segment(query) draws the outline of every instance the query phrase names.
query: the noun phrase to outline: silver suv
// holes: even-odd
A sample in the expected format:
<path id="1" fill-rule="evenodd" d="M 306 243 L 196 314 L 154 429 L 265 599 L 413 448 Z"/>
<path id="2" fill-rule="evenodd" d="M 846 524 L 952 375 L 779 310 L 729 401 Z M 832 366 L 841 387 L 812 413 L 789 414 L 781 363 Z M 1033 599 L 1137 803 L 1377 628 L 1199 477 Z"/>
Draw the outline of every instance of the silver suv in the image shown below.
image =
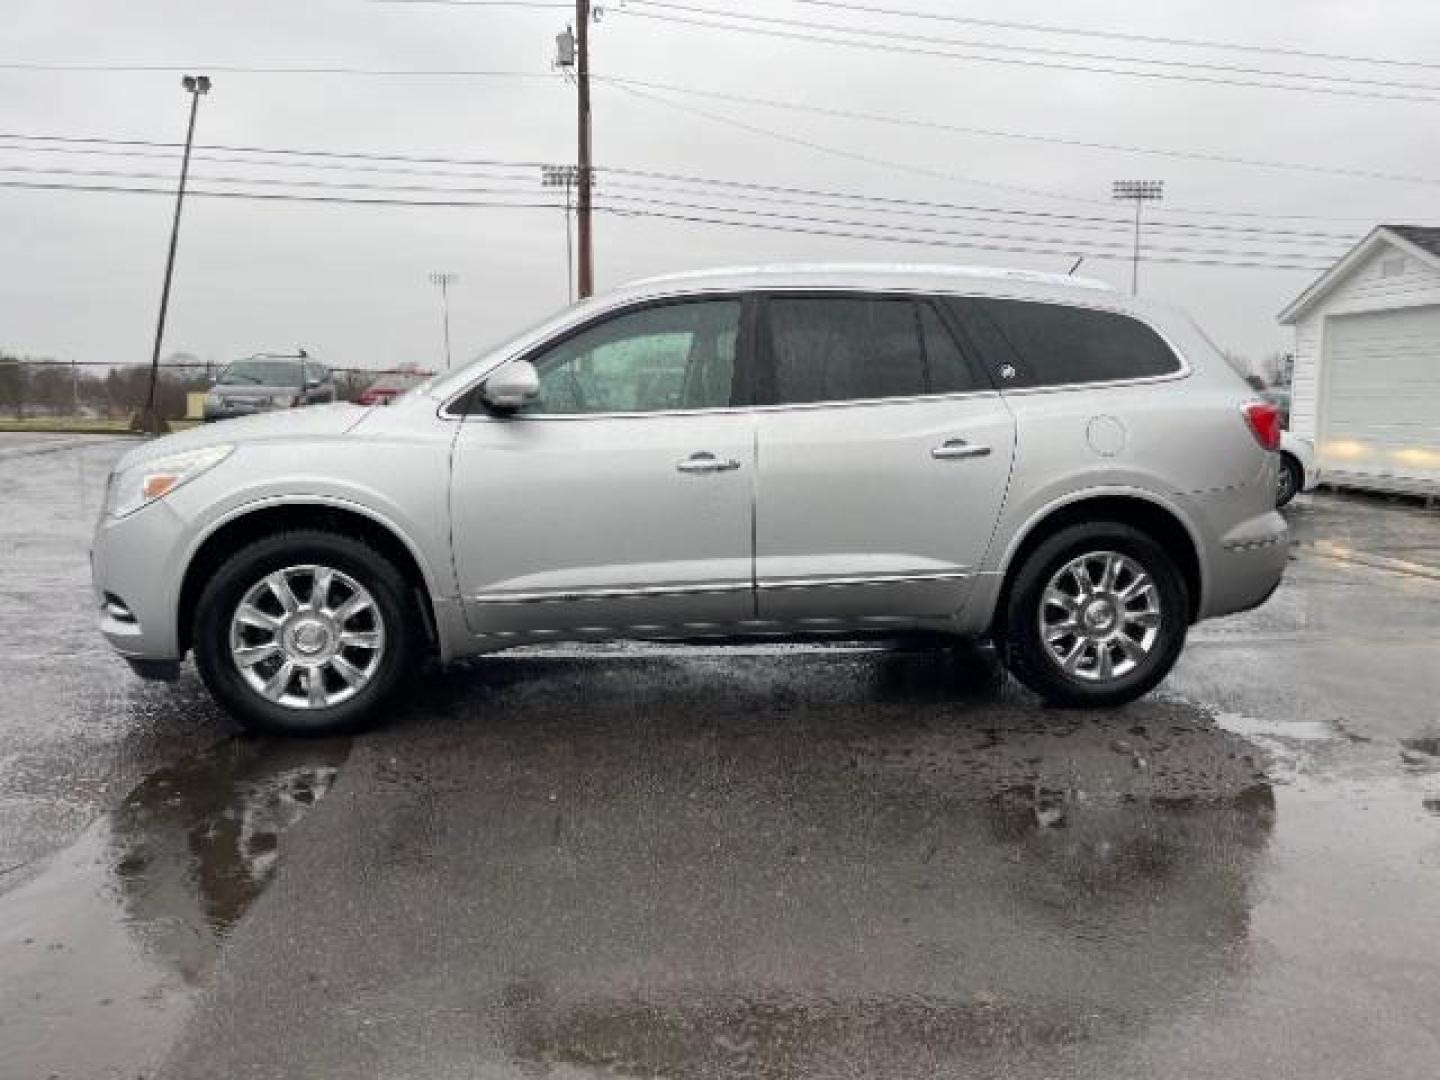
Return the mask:
<path id="1" fill-rule="evenodd" d="M 336 400 L 336 389 L 330 371 L 312 359 L 302 350 L 296 355 L 258 354 L 230 364 L 220 371 L 204 401 L 204 420 L 211 421 L 251 415 L 258 412 L 332 402 Z"/>
<path id="2" fill-rule="evenodd" d="M 685 275 L 646 281 L 574 307 L 459 370 L 426 382 L 385 409 L 335 405 L 240 420 L 147 443 L 123 457 L 111 478 L 92 558 L 103 633 L 140 675 L 171 679 L 189 650 L 211 691 L 246 725 L 279 732 L 337 731 L 373 721 L 418 664 L 540 642 L 626 638 L 683 640 L 916 631 L 993 638 L 1013 675 L 1052 702 L 1086 705 L 1123 703 L 1152 689 L 1173 665 L 1191 623 L 1260 605 L 1279 584 L 1287 555 L 1287 526 L 1274 509 L 1279 423 L 1186 317 L 1086 282 L 1031 273 L 895 266 L 796 266 Z"/>

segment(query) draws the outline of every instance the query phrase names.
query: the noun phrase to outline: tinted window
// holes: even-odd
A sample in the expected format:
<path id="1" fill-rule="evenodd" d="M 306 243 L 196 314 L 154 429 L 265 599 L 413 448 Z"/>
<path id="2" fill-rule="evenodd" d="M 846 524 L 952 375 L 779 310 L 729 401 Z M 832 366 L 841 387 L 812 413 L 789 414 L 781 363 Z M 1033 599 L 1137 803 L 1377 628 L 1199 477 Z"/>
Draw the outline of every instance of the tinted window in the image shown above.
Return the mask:
<path id="1" fill-rule="evenodd" d="M 976 374 L 959 349 L 953 337 L 929 303 L 921 303 L 919 307 L 927 371 L 929 378 L 929 391 L 936 394 L 967 392 L 985 388 L 977 381 Z"/>
<path id="2" fill-rule="evenodd" d="M 774 401 L 783 404 L 921 395 L 927 392 L 915 306 L 909 299 L 799 298 L 773 298 L 768 305 Z"/>
<path id="3" fill-rule="evenodd" d="M 738 299 L 671 304 L 638 310 L 616 316 L 579 333 L 532 360 L 541 376 L 539 397 L 522 411 L 529 413 L 566 414 L 652 411 L 730 406 L 741 309 Z"/>
<path id="4" fill-rule="evenodd" d="M 1119 313 L 1035 302 L 971 298 L 953 301 L 976 353 L 1005 386 L 1043 386 L 1124 380 L 1170 374 L 1179 370 L 1179 361 L 1162 339 L 1145 324 Z M 1014 377 L 1005 377 L 1001 369 L 1008 364 L 1015 369 Z"/>

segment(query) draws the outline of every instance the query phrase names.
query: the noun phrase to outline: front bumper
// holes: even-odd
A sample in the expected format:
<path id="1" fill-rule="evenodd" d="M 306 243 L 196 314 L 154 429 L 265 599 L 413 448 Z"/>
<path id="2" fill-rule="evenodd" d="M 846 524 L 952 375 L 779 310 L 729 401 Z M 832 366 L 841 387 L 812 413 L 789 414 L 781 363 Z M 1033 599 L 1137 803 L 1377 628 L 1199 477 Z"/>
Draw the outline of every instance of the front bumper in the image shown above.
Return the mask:
<path id="1" fill-rule="evenodd" d="M 276 404 L 270 401 L 244 402 L 233 401 L 222 403 L 213 403 L 207 400 L 202 414 L 206 422 L 231 419 L 284 410 L 293 407 L 288 404 Z"/>
<path id="2" fill-rule="evenodd" d="M 102 635 L 116 651 L 131 662 L 179 661 L 182 656 L 178 641 L 177 617 L 179 578 L 176 568 L 183 565 L 186 527 L 165 500 L 158 500 L 121 519 L 103 517 L 96 529 L 91 552 L 92 581 Z"/>

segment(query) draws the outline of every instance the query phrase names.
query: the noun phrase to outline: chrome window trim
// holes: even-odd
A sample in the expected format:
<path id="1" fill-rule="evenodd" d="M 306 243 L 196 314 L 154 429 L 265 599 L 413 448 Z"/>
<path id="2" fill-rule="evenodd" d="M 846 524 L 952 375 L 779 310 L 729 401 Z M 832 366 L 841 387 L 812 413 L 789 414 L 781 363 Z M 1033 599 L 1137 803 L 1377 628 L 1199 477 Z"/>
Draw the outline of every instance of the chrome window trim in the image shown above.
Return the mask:
<path id="1" fill-rule="evenodd" d="M 1166 374 L 1100 382 L 1051 384 L 1044 386 L 984 389 L 952 393 L 833 401 L 609 413 L 560 414 L 525 414 L 523 420 L 582 420 L 701 415 L 876 405 L 905 402 L 975 398 L 990 395 L 1024 395 L 1147 385 L 1182 380 L 1195 374 L 1186 354 L 1155 322 L 1125 307 L 1084 301 L 1080 298 L 1051 299 L 1021 293 L 957 291 L 943 288 L 919 290 L 913 287 L 812 286 L 797 283 L 790 285 L 757 285 L 749 288 L 719 287 L 712 289 L 666 293 L 627 299 L 610 307 L 586 313 L 589 317 L 559 330 L 556 336 L 580 332 L 586 325 L 659 303 L 724 298 L 742 299 L 780 293 L 893 296 L 918 300 L 939 298 L 995 300 L 1032 303 L 1108 313 L 1135 320 L 1157 335 L 1179 362 L 1179 370 Z M 456 413 L 451 406 L 474 390 L 487 376 L 504 364 L 550 346 L 555 336 L 540 342 L 532 341 L 498 359 L 440 405 L 436 413 L 440 419 L 463 421 L 481 420 L 510 422 L 514 418 L 482 413 Z M 981 370 L 994 379 L 982 361 L 977 361 Z"/>
<path id="2" fill-rule="evenodd" d="M 1157 375 L 1102 381 L 1057 383 L 1039 386 L 1006 388 L 1002 385 L 999 389 L 1006 395 L 1014 395 L 1148 385 L 1179 380 L 1193 376 L 1194 372 L 1186 354 L 1164 330 L 1149 319 L 1133 311 L 1099 304 L 1065 300 L 1038 299 L 1033 297 L 990 294 L 956 293 L 940 293 L 945 297 L 962 300 L 973 299 L 1031 303 L 1059 307 L 1067 307 L 1116 315 L 1139 323 L 1157 336 L 1175 358 L 1179 366 L 1176 371 Z M 992 379 L 996 378 L 994 372 L 987 372 Z M 986 368 L 982 359 L 979 366 Z"/>
<path id="3" fill-rule="evenodd" d="M 549 350 L 561 342 L 607 320 L 640 310 L 677 303 L 733 300 L 743 304 L 754 297 L 753 290 L 717 287 L 713 289 L 691 292 L 664 293 L 621 300 L 610 306 L 584 312 L 585 317 L 565 325 L 542 340 L 528 340 L 487 367 L 461 389 L 444 400 L 436 414 L 443 420 L 466 420 L 486 414 L 454 412 L 453 406 L 473 391 L 492 373 L 504 364 Z M 566 419 L 605 416 L 662 415 L 660 411 L 639 413 L 525 414 L 524 418 Z M 744 411 L 744 407 L 731 406 L 702 409 L 664 410 L 667 415 L 730 411 Z M 742 308 L 742 333 L 744 325 Z"/>
<path id="4" fill-rule="evenodd" d="M 987 398 L 999 399 L 1002 392 L 993 389 L 949 394 L 921 395 L 907 397 L 858 399 L 838 401 L 807 402 L 783 405 L 763 405 L 628 412 L 574 414 L 526 414 L 522 419 L 483 414 L 470 414 L 457 417 L 467 422 L 487 422 L 508 423 L 521 421 L 556 421 L 633 420 L 681 416 L 693 416 L 782 412 L 819 409 L 866 407 Z"/>

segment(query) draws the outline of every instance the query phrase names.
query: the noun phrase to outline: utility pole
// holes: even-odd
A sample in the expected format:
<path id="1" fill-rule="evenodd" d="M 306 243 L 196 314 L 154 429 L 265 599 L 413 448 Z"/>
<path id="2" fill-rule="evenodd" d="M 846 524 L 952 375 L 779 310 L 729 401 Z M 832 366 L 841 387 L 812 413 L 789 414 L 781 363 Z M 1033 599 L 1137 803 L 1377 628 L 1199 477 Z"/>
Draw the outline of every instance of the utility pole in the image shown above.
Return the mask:
<path id="1" fill-rule="evenodd" d="M 209 92 L 211 81 L 207 76 L 185 75 L 182 80 L 182 87 L 192 96 L 189 118 L 165 271 L 153 350 L 145 419 L 148 430 L 153 434 L 159 434 L 162 426 L 157 404 L 159 358 L 162 345 L 175 260 L 182 207 L 185 194 L 199 98 Z"/>
<path id="2" fill-rule="evenodd" d="M 577 224 L 579 256 L 577 289 L 581 299 L 591 296 L 594 288 L 593 271 L 591 213 L 592 203 L 591 121 L 588 36 L 591 15 L 590 0 L 576 0 L 576 27 L 578 102 L 578 179 Z"/>
<path id="3" fill-rule="evenodd" d="M 563 186 L 565 190 L 565 209 L 567 272 L 567 300 L 573 304 L 574 298 L 573 244 L 571 223 L 572 203 L 572 190 L 578 171 L 577 166 L 541 165 L 542 187 L 556 187 Z"/>
<path id="4" fill-rule="evenodd" d="M 439 287 L 442 298 L 442 314 L 444 341 L 445 369 L 449 370 L 451 366 L 451 351 L 450 328 L 448 310 L 448 287 L 459 279 L 458 273 L 446 272 L 433 272 L 428 276 L 431 283 Z"/>
<path id="5" fill-rule="evenodd" d="M 1147 201 L 1160 201 L 1163 197 L 1163 181 L 1114 181 L 1112 188 L 1112 197 L 1118 201 L 1134 201 L 1134 232 L 1132 262 L 1132 294 L 1138 294 L 1138 270 L 1140 259 L 1141 237 L 1141 212 L 1143 203 Z"/>

